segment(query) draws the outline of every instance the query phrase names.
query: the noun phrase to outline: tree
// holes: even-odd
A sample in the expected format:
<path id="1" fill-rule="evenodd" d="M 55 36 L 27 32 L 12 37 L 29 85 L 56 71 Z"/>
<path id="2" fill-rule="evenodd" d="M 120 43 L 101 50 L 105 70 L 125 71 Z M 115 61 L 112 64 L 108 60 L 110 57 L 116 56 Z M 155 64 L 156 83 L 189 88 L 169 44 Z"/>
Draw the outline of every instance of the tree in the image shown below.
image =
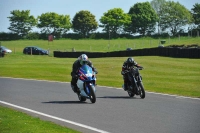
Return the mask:
<path id="1" fill-rule="evenodd" d="M 128 14 L 132 15 L 131 16 L 132 24 L 131 22 L 130 28 L 129 28 L 132 33 L 139 33 L 143 35 L 149 34 L 155 31 L 155 25 L 158 19 L 157 15 L 155 11 L 151 6 L 149 2 L 145 2 L 141 3 L 137 3 L 133 6 L 130 9 Z"/>
<path id="2" fill-rule="evenodd" d="M 103 28 L 103 31 L 107 31 L 105 32 L 109 33 L 111 32 L 115 37 L 116 35 L 116 34 L 121 32 L 126 25 L 130 24 L 131 20 L 131 17 L 120 8 L 116 8 L 112 9 L 107 11 L 109 12 L 104 13 L 104 15 L 100 18 L 100 22 L 103 24 L 99 26 Z"/>
<path id="3" fill-rule="evenodd" d="M 188 24 L 192 23 L 192 16 L 188 9 L 187 9 L 182 5 L 178 2 L 171 1 L 167 1 L 162 8 L 162 13 L 160 21 L 160 25 L 162 30 L 170 29 L 170 30 L 174 37 L 177 33 L 182 31 L 183 30 L 182 27 Z"/>
<path id="4" fill-rule="evenodd" d="M 9 17 L 8 16 L 10 23 L 10 27 L 8 29 L 19 35 L 24 36 L 28 34 L 32 29 L 33 27 L 37 25 L 37 19 L 34 18 L 34 16 L 30 15 L 30 10 L 21 10 L 23 11 L 18 10 L 14 10 L 10 12 L 13 15 Z"/>
<path id="5" fill-rule="evenodd" d="M 196 3 L 196 4 L 192 6 L 194 7 L 190 10 L 192 10 L 191 14 L 192 13 L 194 21 L 195 24 L 199 26 L 197 27 L 200 28 L 200 4 Z"/>
<path id="6" fill-rule="evenodd" d="M 160 34 L 160 16 L 162 15 L 162 11 L 161 13 L 162 9 L 161 11 L 162 7 L 163 7 L 165 2 L 167 1 L 164 0 L 152 0 L 151 3 L 151 5 L 157 14 L 158 18 L 158 23 L 157 21 L 158 25 L 158 34 Z"/>
<path id="7" fill-rule="evenodd" d="M 77 13 L 76 14 L 73 19 L 72 23 L 73 31 L 76 32 L 77 32 L 85 38 L 85 37 L 89 35 L 89 33 L 96 30 L 98 26 L 98 22 L 95 20 L 95 16 L 88 11 L 82 10 Z"/>
<path id="8" fill-rule="evenodd" d="M 38 28 L 40 28 L 43 30 L 40 32 L 48 34 L 53 34 L 58 36 L 59 38 L 60 34 L 61 34 L 65 33 L 70 30 L 71 26 L 70 17 L 69 15 L 60 15 L 56 13 L 52 12 L 47 12 L 49 13 L 44 13 L 40 15 L 42 16 L 38 16 L 38 20 L 39 20 L 38 24 Z"/>

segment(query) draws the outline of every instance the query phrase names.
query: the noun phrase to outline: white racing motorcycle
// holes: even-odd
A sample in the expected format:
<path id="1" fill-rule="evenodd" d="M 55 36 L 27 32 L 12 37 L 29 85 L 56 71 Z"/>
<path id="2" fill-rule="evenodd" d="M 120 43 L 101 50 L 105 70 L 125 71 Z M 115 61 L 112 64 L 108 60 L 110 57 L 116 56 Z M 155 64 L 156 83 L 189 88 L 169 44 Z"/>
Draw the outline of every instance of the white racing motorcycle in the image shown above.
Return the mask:
<path id="1" fill-rule="evenodd" d="M 95 86 L 96 78 L 95 74 L 96 74 L 92 69 L 91 67 L 87 65 L 83 65 L 83 67 L 82 65 L 78 71 L 78 75 L 77 86 L 79 90 L 77 94 L 80 101 L 86 101 L 86 99 L 90 99 L 91 102 L 94 103 L 96 102 L 96 91 Z"/>

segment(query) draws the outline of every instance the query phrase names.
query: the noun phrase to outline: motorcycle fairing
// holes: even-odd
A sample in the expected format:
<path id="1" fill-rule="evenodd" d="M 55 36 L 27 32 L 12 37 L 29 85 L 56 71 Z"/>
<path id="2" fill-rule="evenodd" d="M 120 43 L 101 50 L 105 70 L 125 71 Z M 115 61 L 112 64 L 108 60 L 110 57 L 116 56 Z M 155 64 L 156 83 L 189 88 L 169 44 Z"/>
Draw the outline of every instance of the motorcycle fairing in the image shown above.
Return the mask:
<path id="1" fill-rule="evenodd" d="M 96 79 L 94 75 L 91 67 L 87 65 L 83 65 L 82 68 L 81 66 L 78 72 L 79 78 L 77 82 L 77 85 L 80 90 L 81 94 L 82 95 L 86 97 L 88 97 L 88 96 L 90 93 L 90 89 L 87 87 L 90 85 L 94 85 Z"/>

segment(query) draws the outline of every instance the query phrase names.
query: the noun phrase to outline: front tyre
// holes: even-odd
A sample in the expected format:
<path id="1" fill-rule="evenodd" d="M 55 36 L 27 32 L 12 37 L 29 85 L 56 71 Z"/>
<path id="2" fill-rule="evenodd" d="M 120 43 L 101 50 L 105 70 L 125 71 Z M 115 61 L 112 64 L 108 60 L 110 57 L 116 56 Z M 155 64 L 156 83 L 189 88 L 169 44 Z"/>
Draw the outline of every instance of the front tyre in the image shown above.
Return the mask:
<path id="1" fill-rule="evenodd" d="M 143 100 L 145 97 L 145 92 L 144 87 L 142 82 L 141 81 L 138 87 L 140 87 L 140 96 Z"/>
<path id="2" fill-rule="evenodd" d="M 90 101 L 93 103 L 97 102 L 96 101 L 96 96 L 94 91 L 95 89 L 93 85 L 89 85 L 88 88 L 89 86 L 90 94 L 89 93 Z"/>

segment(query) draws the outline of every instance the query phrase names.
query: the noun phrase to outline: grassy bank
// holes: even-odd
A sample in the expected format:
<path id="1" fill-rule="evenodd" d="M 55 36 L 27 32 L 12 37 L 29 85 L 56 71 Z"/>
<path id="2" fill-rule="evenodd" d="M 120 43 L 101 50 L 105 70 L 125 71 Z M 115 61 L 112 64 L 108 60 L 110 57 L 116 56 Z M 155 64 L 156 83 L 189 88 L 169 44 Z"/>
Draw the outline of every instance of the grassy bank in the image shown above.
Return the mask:
<path id="1" fill-rule="evenodd" d="M 52 54 L 52 50 L 70 51 L 74 48 L 79 51 L 104 51 L 125 50 L 128 46 L 137 49 L 142 48 L 157 47 L 160 40 L 147 38 L 148 39 L 128 40 L 110 40 L 110 45 L 108 40 L 56 40 L 48 44 L 48 42 L 43 40 L 31 41 L 11 41 L 1 42 L 1 45 L 5 46 L 13 50 L 13 53 L 7 55 L 3 58 L 0 58 L 0 76 L 5 77 L 26 78 L 30 79 L 49 80 L 67 82 L 71 80 L 70 72 L 72 68 L 72 64 L 76 58 L 54 58 Z M 152 56 L 145 56 L 139 57 L 133 57 L 138 63 L 145 68 L 141 72 L 143 79 L 144 86 L 146 91 L 174 94 L 183 96 L 196 97 L 200 98 L 200 59 L 175 58 Z M 33 132 L 42 133 L 60 133 L 64 132 L 75 133 L 76 131 L 59 126 L 57 126 L 50 122 L 42 121 L 38 118 L 34 118 L 14 110 L 6 108 L 0 106 L 0 133 L 14 133 L 17 131 L 21 133 Z M 122 64 L 127 57 L 117 57 L 113 58 L 91 58 L 91 60 L 99 72 L 97 76 L 97 85 L 108 86 L 121 88 L 123 81 L 122 76 L 120 73 Z M 23 55 L 22 51 L 25 46 L 37 46 L 51 50 L 51 56 Z M 175 44 L 197 44 L 200 42 L 200 38 L 189 38 L 177 38 L 168 40 L 166 45 Z"/>
<path id="2" fill-rule="evenodd" d="M 177 44 L 179 45 L 186 44 L 184 45 L 192 44 L 196 44 L 200 43 L 200 38 L 181 37 L 179 38 L 174 38 L 156 39 L 150 38 L 130 39 L 125 39 L 105 40 L 54 40 L 53 42 L 49 42 L 46 40 L 28 40 L 8 41 L 1 41 L 1 45 L 5 46 L 9 48 L 14 52 L 17 54 L 21 54 L 25 46 L 38 46 L 45 49 L 49 49 L 52 56 L 52 51 L 56 50 L 63 51 L 72 51 L 72 47 L 73 48 L 77 51 L 91 51 L 102 52 L 115 51 L 126 50 L 126 48 L 138 49 L 147 48 L 158 47 L 159 44 L 161 40 L 166 40 L 166 44 L 163 45 L 165 46 Z"/>
<path id="3" fill-rule="evenodd" d="M 70 51 L 74 48 L 78 51 L 104 51 L 125 50 L 128 46 L 136 49 L 153 47 L 157 47 L 160 40 L 166 40 L 165 46 L 175 44 L 183 44 L 187 45 L 192 44 L 199 44 L 200 38 L 181 37 L 179 38 L 174 38 L 156 39 L 150 38 L 128 39 L 104 40 L 56 40 L 52 42 L 48 42 L 47 40 L 28 40 L 8 41 L 4 41 L 0 44 L 13 50 L 13 53 L 7 55 L 3 58 L 1 58 L 0 71 L 0 76 L 15 77 L 38 79 L 52 80 L 68 82 L 72 79 L 71 78 L 70 74 L 72 67 L 72 63 L 77 59 L 73 58 L 53 58 L 53 50 Z M 143 78 L 144 85 L 146 90 L 150 91 L 173 94 L 187 96 L 196 97 L 200 97 L 200 79 L 200 59 L 174 58 L 165 57 L 147 56 L 142 56 L 140 57 L 134 57 L 137 62 L 142 65 L 145 69 L 141 71 Z M 121 87 L 122 83 L 122 76 L 120 73 L 122 64 L 127 57 L 117 57 L 115 58 L 91 58 L 94 65 L 99 71 L 97 84 L 102 85 L 116 87 Z M 41 47 L 46 49 L 50 49 L 51 56 L 23 55 L 22 51 L 24 47 L 33 45 Z"/>
<path id="4" fill-rule="evenodd" d="M 191 59 L 171 58 L 167 57 L 145 56 L 140 57 L 133 57 L 137 62 L 145 68 L 141 71 L 145 88 L 148 91 L 158 92 L 185 96 L 196 97 L 200 97 L 200 79 L 200 59 Z M 71 78 L 70 73 L 72 69 L 72 65 L 75 59 L 76 58 L 56 58 L 47 56 L 27 55 L 22 55 L 10 54 L 5 57 L 0 59 L 1 61 L 0 68 L 0 76 L 10 77 L 35 79 L 46 80 L 52 80 L 57 81 L 70 82 Z M 120 75 L 122 65 L 124 61 L 128 57 L 115 57 L 113 58 L 92 58 L 91 60 L 99 72 L 97 76 L 97 84 L 104 86 L 109 86 L 121 88 L 123 81 L 121 73 Z"/>

